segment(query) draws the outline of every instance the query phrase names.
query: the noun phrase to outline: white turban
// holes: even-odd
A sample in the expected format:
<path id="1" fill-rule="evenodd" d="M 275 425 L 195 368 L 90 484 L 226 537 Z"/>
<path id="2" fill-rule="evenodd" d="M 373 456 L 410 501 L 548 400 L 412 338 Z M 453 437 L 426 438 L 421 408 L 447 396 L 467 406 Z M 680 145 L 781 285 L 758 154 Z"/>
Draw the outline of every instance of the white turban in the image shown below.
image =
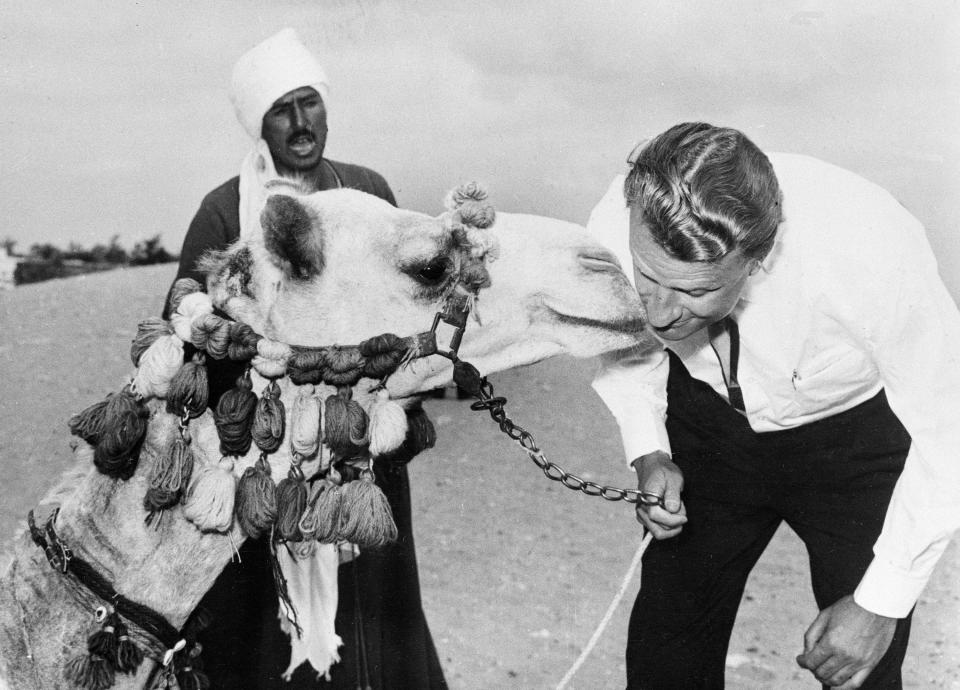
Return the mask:
<path id="1" fill-rule="evenodd" d="M 238 120 L 253 139 L 258 140 L 261 135 L 263 117 L 275 101 L 287 93 L 301 87 L 310 86 L 317 90 L 326 105 L 328 94 L 328 86 L 326 76 L 318 61 L 304 45 L 293 28 L 286 28 L 260 43 L 240 57 L 233 69 L 230 97 Z"/>
<path id="2" fill-rule="evenodd" d="M 278 98 L 300 87 L 310 86 L 317 90 L 327 106 L 328 86 L 325 73 L 317 60 L 303 44 L 292 28 L 286 28 L 257 45 L 239 58 L 233 70 L 230 96 L 237 118 L 254 141 L 254 145 L 241 164 L 239 188 L 240 236 L 245 238 L 260 232 L 259 215 L 265 201 L 265 184 L 278 176 L 267 144 L 261 137 L 263 117 Z"/>

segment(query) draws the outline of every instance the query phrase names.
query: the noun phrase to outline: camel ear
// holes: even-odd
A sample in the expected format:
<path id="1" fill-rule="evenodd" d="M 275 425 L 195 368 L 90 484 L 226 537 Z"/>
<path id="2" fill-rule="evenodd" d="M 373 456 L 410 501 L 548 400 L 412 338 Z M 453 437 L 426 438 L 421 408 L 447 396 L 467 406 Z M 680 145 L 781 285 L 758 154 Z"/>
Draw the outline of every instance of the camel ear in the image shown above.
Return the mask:
<path id="1" fill-rule="evenodd" d="M 293 279 L 305 280 L 320 274 L 324 267 L 323 244 L 323 234 L 319 222 L 301 202 L 293 197 L 281 194 L 274 194 L 268 198 L 260 218 L 264 234 L 264 243 L 266 248 L 288 272 Z"/>

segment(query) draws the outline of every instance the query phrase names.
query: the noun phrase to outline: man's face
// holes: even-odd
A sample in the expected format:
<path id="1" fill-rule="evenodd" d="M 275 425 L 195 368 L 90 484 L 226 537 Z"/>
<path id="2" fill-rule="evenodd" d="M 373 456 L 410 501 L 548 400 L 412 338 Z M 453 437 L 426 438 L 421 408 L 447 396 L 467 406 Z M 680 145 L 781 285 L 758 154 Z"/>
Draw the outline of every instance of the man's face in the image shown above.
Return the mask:
<path id="1" fill-rule="evenodd" d="M 308 173 L 316 169 L 321 163 L 327 132 L 326 111 L 322 98 L 314 88 L 305 86 L 289 92 L 275 101 L 263 118 L 261 135 L 268 145 L 277 171 L 282 175 Z"/>
<path id="2" fill-rule="evenodd" d="M 744 258 L 739 248 L 716 262 L 692 262 L 676 259 L 654 241 L 640 211 L 631 208 L 630 221 L 630 247 L 638 293 L 646 310 L 650 326 L 659 337 L 668 341 L 682 340 L 722 319 L 732 311 L 740 297 L 748 278 L 756 269 L 758 263 Z"/>

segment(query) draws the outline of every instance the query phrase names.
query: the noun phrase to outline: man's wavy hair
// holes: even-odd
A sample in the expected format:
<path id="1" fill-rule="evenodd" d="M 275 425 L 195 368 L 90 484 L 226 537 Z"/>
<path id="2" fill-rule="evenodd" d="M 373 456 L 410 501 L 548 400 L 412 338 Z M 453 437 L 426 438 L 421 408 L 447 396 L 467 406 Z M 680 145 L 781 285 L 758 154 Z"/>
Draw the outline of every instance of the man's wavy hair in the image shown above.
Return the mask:
<path id="1" fill-rule="evenodd" d="M 625 181 L 624 195 L 628 205 L 640 211 L 655 241 L 673 257 L 684 261 L 715 262 L 739 248 L 748 259 L 762 260 L 773 246 L 778 226 L 782 219 L 780 189 L 770 161 L 745 135 L 734 129 L 717 127 L 703 123 L 682 123 L 671 128 L 642 145 L 630 158 L 632 168 Z"/>

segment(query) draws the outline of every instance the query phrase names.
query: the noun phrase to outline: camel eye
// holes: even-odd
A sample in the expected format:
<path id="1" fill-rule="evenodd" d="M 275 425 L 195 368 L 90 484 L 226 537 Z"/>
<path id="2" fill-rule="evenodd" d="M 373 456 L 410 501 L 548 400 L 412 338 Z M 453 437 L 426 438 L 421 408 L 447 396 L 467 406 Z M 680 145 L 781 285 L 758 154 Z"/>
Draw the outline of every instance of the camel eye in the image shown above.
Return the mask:
<path id="1" fill-rule="evenodd" d="M 450 266 L 450 260 L 443 256 L 438 256 L 426 263 L 415 267 L 411 273 L 414 279 L 426 286 L 435 286 L 446 280 Z"/>

